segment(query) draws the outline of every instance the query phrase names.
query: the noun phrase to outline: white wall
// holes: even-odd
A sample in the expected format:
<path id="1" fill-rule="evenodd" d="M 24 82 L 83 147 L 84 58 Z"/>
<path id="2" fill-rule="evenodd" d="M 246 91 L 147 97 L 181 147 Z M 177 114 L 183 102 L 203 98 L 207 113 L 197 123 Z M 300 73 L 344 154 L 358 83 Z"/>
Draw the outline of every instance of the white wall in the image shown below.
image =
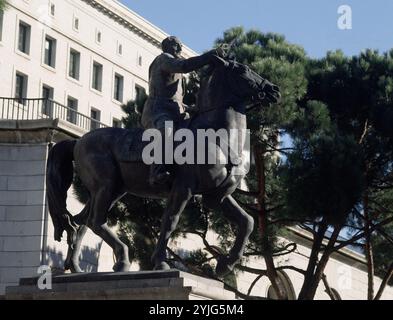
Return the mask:
<path id="1" fill-rule="evenodd" d="M 340 254 L 335 254 L 329 261 L 325 271 L 330 287 L 336 290 L 343 300 L 367 300 L 367 273 L 365 269 L 365 265 L 356 259 Z M 275 260 L 277 266 L 293 266 L 305 270 L 307 266 L 310 248 L 298 241 L 296 252 L 287 255 Z M 182 248 L 191 251 L 204 248 L 201 238 L 195 235 L 191 235 L 186 238 L 179 238 L 171 242 L 172 249 Z M 238 290 L 246 294 L 257 275 L 245 272 L 237 272 L 237 282 Z M 303 277 L 300 273 L 290 270 L 285 271 L 293 286 L 296 296 L 298 296 L 303 283 Z M 250 294 L 267 298 L 267 292 L 270 285 L 269 280 L 265 277 L 258 281 Z M 259 269 L 266 269 L 263 258 L 248 258 L 245 264 L 249 267 Z M 321 280 L 315 298 L 317 300 L 330 300 L 330 296 L 325 292 L 325 288 Z M 382 299 L 393 300 L 393 287 L 388 286 L 383 294 Z M 209 231 L 207 239 L 211 245 L 219 245 L 217 236 L 213 233 Z M 375 278 L 375 291 L 380 287 L 381 279 Z M 285 238 L 280 241 L 289 242 Z"/>
<path id="2" fill-rule="evenodd" d="M 10 145 L 0 144 L 0 294 L 4 293 L 5 285 L 16 284 L 17 278 L 30 276 L 36 272 L 41 260 L 41 251 L 44 215 L 45 164 L 47 145 Z"/>
<path id="3" fill-rule="evenodd" d="M 37 268 L 42 265 L 48 265 L 56 269 L 63 269 L 64 261 L 67 252 L 66 233 L 61 243 L 54 241 L 54 230 L 52 221 L 47 211 L 45 178 L 47 153 L 48 148 L 47 144 L 0 144 L 0 295 L 3 294 L 6 286 L 17 285 L 19 278 L 37 276 Z M 111 248 L 104 244 L 102 240 L 89 230 L 84 239 L 80 257 L 82 270 L 92 272 L 97 271 L 100 263 L 99 271 L 112 271 L 113 261 Z M 83 205 L 74 197 L 72 187 L 68 193 L 67 208 L 73 214 L 78 214 Z"/>

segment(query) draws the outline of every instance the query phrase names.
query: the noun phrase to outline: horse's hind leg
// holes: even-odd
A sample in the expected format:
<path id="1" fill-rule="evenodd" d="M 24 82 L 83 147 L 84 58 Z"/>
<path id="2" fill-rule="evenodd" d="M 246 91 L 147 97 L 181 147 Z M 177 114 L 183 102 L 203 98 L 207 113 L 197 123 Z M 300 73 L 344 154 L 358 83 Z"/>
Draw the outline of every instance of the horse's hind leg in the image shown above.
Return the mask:
<path id="1" fill-rule="evenodd" d="M 81 225 L 78 230 L 76 236 L 76 238 L 72 244 L 73 245 L 68 245 L 67 257 L 64 263 L 64 268 L 65 270 L 69 270 L 73 273 L 79 273 L 83 272 L 80 267 L 79 264 L 79 258 L 82 240 L 87 230 L 87 228 L 85 225 Z"/>
<path id="2" fill-rule="evenodd" d="M 113 268 L 114 272 L 124 272 L 129 271 L 131 265 L 129 259 L 128 248 L 108 226 L 107 223 L 107 215 L 113 200 L 116 198 L 112 184 L 99 186 L 97 191 L 91 196 L 91 209 L 88 221 L 89 228 L 106 242 L 113 250 L 117 261 Z"/>
<path id="3" fill-rule="evenodd" d="M 228 196 L 223 201 L 221 205 L 224 215 L 227 219 L 234 223 L 238 226 L 238 233 L 236 237 L 234 245 L 230 251 L 229 255 L 225 257 L 221 257 L 218 261 L 216 269 L 216 274 L 221 277 L 231 272 L 236 264 L 242 257 L 245 249 L 246 243 L 249 237 L 253 230 L 254 225 L 254 221 L 252 217 L 245 211 L 240 207 L 236 201 L 232 196 Z"/>
<path id="4" fill-rule="evenodd" d="M 171 235 L 175 229 L 178 223 L 180 216 L 187 204 L 191 197 L 191 193 L 188 189 L 184 188 L 176 188 L 176 190 L 172 190 L 171 195 L 169 198 L 168 203 L 167 209 L 165 211 L 162 222 L 161 227 L 159 239 L 154 253 L 152 257 L 152 261 L 154 265 L 154 270 L 163 270 L 170 269 L 169 265 L 165 262 L 166 258 L 166 249 Z"/>

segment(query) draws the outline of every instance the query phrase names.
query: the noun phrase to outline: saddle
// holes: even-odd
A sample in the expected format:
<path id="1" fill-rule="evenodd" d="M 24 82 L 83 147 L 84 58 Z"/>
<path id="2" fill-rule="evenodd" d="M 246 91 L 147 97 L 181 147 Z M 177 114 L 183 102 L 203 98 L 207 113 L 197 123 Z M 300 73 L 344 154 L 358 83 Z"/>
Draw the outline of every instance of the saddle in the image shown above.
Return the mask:
<path id="1" fill-rule="evenodd" d="M 142 156 L 144 148 L 152 142 L 150 141 L 142 141 L 142 137 L 145 129 L 141 128 L 137 128 L 129 130 L 123 130 L 121 135 L 118 138 L 119 140 L 117 144 L 120 146 L 117 153 L 117 157 L 119 161 L 124 162 L 129 162 L 138 163 L 143 162 Z M 177 130 L 181 129 L 185 129 L 192 128 L 191 126 L 194 118 L 187 118 L 181 120 L 177 127 Z M 238 166 L 240 162 L 232 162 L 230 158 L 228 165 L 230 167 Z M 176 148 L 176 142 L 173 147 Z"/>

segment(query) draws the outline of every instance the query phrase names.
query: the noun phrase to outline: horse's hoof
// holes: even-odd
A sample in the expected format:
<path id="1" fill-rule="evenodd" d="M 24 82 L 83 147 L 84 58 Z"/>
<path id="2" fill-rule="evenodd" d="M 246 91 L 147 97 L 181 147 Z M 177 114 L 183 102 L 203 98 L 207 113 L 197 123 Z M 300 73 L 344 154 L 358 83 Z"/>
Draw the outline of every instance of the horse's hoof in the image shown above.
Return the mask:
<path id="1" fill-rule="evenodd" d="M 115 264 L 113 267 L 113 271 L 116 272 L 127 272 L 130 270 L 131 264 L 129 262 L 125 262 L 121 261 L 116 263 Z"/>
<path id="2" fill-rule="evenodd" d="M 218 278 L 222 278 L 224 277 L 233 271 L 234 267 L 234 264 L 230 264 L 227 256 L 221 256 L 218 260 L 217 265 L 215 271 L 216 275 Z"/>
<path id="3" fill-rule="evenodd" d="M 171 269 L 169 265 L 170 264 L 165 263 L 167 262 L 162 262 L 160 263 L 155 265 L 154 270 L 158 271 L 161 270 L 169 270 Z"/>
<path id="4" fill-rule="evenodd" d="M 83 271 L 80 267 L 79 264 L 76 264 L 72 262 L 67 262 L 67 260 L 64 264 L 64 271 L 70 270 L 72 274 L 73 273 L 83 273 Z"/>

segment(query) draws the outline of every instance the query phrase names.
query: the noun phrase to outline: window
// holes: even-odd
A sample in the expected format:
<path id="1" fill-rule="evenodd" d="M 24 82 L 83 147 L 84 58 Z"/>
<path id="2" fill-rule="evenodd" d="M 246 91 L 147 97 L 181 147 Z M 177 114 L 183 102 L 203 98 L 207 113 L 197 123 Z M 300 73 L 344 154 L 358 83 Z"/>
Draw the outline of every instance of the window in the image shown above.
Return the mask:
<path id="1" fill-rule="evenodd" d="M 288 301 L 289 300 L 296 300 L 296 294 L 294 288 L 290 279 L 286 273 L 283 271 L 279 270 L 277 271 L 278 277 L 279 279 L 287 296 Z M 268 299 L 277 300 L 277 296 L 273 286 L 268 287 L 267 297 Z"/>
<path id="2" fill-rule="evenodd" d="M 74 17 L 73 22 L 73 26 L 74 30 L 78 31 L 79 29 L 79 19 L 78 17 Z"/>
<path id="3" fill-rule="evenodd" d="M 146 92 L 144 88 L 138 85 L 135 85 L 135 99 L 137 102 L 141 102 L 141 100 L 143 100 L 146 96 Z"/>
<path id="4" fill-rule="evenodd" d="M 50 12 L 51 16 L 55 16 L 55 4 L 54 3 L 50 3 Z"/>
<path id="5" fill-rule="evenodd" d="M 143 59 L 141 55 L 139 55 L 138 58 L 138 65 L 141 66 L 142 66 L 143 63 Z"/>
<path id="6" fill-rule="evenodd" d="M 4 11 L 2 10 L 0 10 L 0 42 L 2 41 L 3 27 Z"/>
<path id="7" fill-rule="evenodd" d="M 18 99 L 18 102 L 21 103 L 25 104 L 27 102 L 24 100 L 27 96 L 27 90 L 28 80 L 28 76 L 18 72 L 16 73 L 15 88 L 15 98 Z"/>
<path id="8" fill-rule="evenodd" d="M 93 66 L 92 87 L 94 89 L 101 92 L 102 90 L 102 82 L 103 66 L 100 64 L 94 61 Z"/>
<path id="9" fill-rule="evenodd" d="M 123 48 L 122 44 L 118 44 L 118 53 L 117 51 L 118 55 L 122 55 L 123 53 Z"/>
<path id="10" fill-rule="evenodd" d="M 56 40 L 48 36 L 45 37 L 44 57 L 44 63 L 49 66 L 53 68 L 55 67 L 56 59 Z"/>
<path id="11" fill-rule="evenodd" d="M 74 79 L 79 80 L 80 74 L 80 53 L 77 51 L 73 49 L 70 49 L 69 69 L 69 76 Z"/>
<path id="12" fill-rule="evenodd" d="M 124 101 L 123 100 L 123 93 L 124 81 L 124 77 L 116 73 L 115 75 L 114 82 L 114 99 L 120 102 Z"/>
<path id="13" fill-rule="evenodd" d="M 18 44 L 18 50 L 26 54 L 29 54 L 30 52 L 30 40 L 31 30 L 31 26 L 21 21 L 20 21 L 19 25 Z"/>
<path id="14" fill-rule="evenodd" d="M 90 116 L 92 120 L 91 121 L 91 130 L 94 130 L 100 128 L 99 123 L 101 115 L 101 112 L 99 110 L 92 108 L 91 111 Z"/>
<path id="15" fill-rule="evenodd" d="M 122 124 L 120 120 L 113 118 L 112 127 L 117 128 L 121 128 L 122 126 Z"/>
<path id="16" fill-rule="evenodd" d="M 96 33 L 96 42 L 100 44 L 102 40 L 102 35 L 101 31 L 97 30 Z"/>
<path id="17" fill-rule="evenodd" d="M 42 110 L 42 114 L 47 116 L 51 118 L 53 115 L 53 104 L 54 90 L 52 87 L 45 85 L 43 85 L 42 90 L 42 97 L 44 100 L 43 99 Z"/>
<path id="18" fill-rule="evenodd" d="M 70 123 L 76 124 L 77 122 L 77 114 L 78 104 L 78 100 L 69 96 L 68 95 L 67 102 L 67 107 L 70 109 L 67 109 L 67 121 L 72 122 Z"/>

